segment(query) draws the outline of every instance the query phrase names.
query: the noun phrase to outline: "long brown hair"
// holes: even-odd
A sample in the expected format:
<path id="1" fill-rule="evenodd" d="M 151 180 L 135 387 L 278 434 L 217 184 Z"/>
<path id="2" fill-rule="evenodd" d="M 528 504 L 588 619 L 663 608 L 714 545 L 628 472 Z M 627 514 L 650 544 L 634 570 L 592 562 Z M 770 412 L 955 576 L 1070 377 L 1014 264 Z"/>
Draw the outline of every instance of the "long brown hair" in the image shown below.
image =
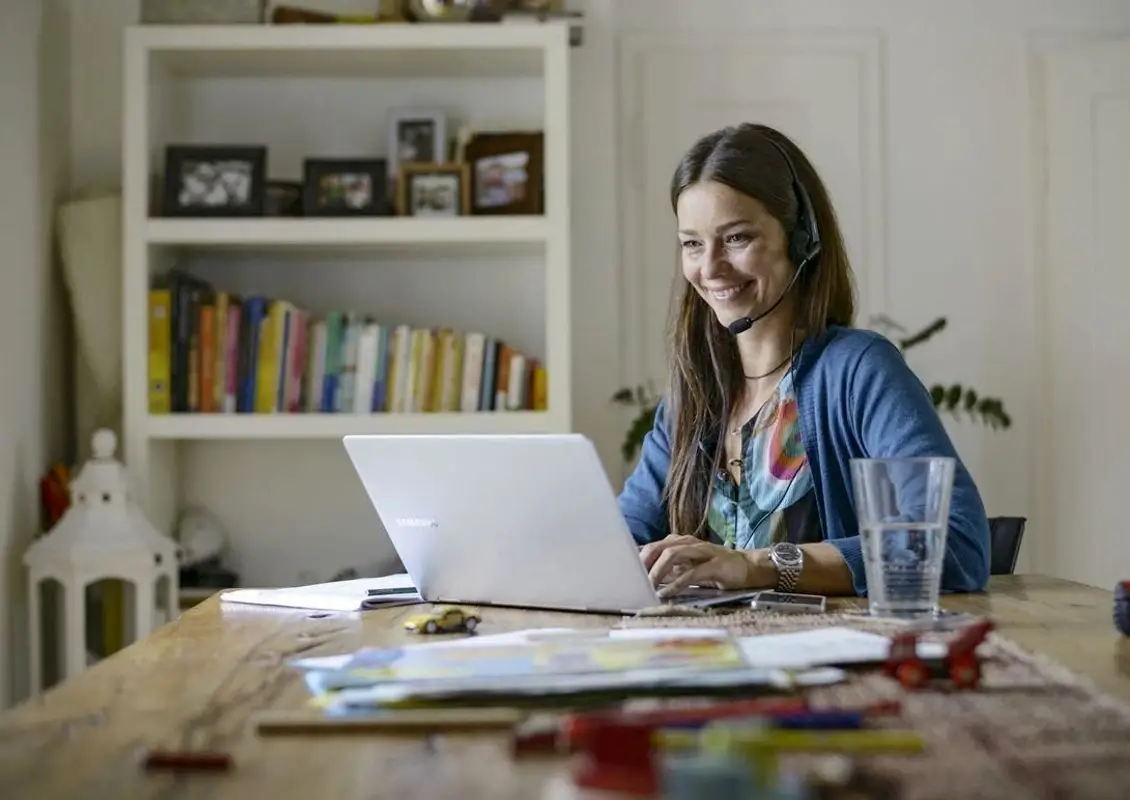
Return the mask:
<path id="1" fill-rule="evenodd" d="M 808 195 L 820 233 L 822 249 L 815 262 L 807 265 L 795 286 L 795 327 L 807 337 L 820 337 L 830 325 L 852 326 L 854 318 L 854 287 L 851 269 L 843 238 L 827 190 L 810 161 L 788 137 L 764 125 L 743 124 L 724 128 L 699 139 L 683 156 L 672 178 L 670 192 L 673 211 L 683 190 L 700 181 L 716 181 L 759 201 L 788 233 L 797 225 L 798 203 L 787 162 L 773 142 L 785 149 Z M 711 452 L 702 451 L 698 444 L 718 435 L 743 387 L 743 375 L 734 337 L 724 328 L 694 287 L 680 277 L 674 290 L 669 331 L 670 366 L 665 418 L 671 434 L 671 462 L 665 491 L 670 532 L 704 537 L 713 477 L 721 466 L 721 443 Z"/>

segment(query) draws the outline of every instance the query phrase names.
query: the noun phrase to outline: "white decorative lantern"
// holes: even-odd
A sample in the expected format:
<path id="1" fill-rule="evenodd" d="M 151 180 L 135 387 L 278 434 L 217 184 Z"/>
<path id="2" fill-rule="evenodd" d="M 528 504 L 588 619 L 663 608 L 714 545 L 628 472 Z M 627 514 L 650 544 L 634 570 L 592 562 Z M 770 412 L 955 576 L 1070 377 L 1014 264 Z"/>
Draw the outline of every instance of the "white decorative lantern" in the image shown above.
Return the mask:
<path id="1" fill-rule="evenodd" d="M 63 586 L 63 649 L 66 677 L 72 677 L 86 668 L 86 586 L 105 579 L 117 579 L 133 587 L 133 603 L 128 604 L 123 626 L 132 632 L 131 642 L 144 637 L 156 627 L 159 605 L 171 615 L 178 592 L 178 546 L 173 539 L 160 533 L 144 516 L 128 490 L 128 478 L 122 464 L 114 458 L 117 438 L 111 430 L 99 429 L 92 437 L 92 458 L 86 462 L 69 487 L 70 505 L 55 527 L 32 544 L 23 557 L 29 572 L 30 671 L 33 693 L 41 690 L 43 684 L 40 585 L 46 579 L 55 579 Z M 163 577 L 165 597 L 157 598 L 157 587 Z"/>

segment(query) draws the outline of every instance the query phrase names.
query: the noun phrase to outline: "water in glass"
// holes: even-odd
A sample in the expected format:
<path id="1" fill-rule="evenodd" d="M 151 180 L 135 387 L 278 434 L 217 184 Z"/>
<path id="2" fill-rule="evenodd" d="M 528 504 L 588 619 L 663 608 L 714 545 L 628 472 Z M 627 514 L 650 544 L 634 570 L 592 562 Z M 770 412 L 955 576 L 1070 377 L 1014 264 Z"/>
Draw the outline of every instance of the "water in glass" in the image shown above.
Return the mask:
<path id="1" fill-rule="evenodd" d="M 939 610 L 939 593 L 945 554 L 955 459 L 940 458 L 897 458 L 852 460 L 851 465 L 854 491 L 871 614 L 878 616 L 914 617 L 936 615 Z"/>
<path id="2" fill-rule="evenodd" d="M 868 588 L 870 610 L 873 615 L 892 617 L 918 617 L 936 614 L 939 607 L 939 592 L 947 529 L 945 524 L 914 523 L 862 526 L 860 531 Z"/>

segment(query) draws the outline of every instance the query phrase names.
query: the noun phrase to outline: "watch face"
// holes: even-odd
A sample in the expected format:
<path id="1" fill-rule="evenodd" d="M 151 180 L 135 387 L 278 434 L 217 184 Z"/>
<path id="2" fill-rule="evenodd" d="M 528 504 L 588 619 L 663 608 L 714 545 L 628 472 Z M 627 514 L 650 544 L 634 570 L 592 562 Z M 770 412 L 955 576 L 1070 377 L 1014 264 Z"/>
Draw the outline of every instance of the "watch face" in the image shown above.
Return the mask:
<path id="1" fill-rule="evenodd" d="M 782 542 L 773 546 L 773 554 L 777 560 L 784 564 L 792 565 L 800 562 L 803 554 L 797 545 L 786 542 Z"/>

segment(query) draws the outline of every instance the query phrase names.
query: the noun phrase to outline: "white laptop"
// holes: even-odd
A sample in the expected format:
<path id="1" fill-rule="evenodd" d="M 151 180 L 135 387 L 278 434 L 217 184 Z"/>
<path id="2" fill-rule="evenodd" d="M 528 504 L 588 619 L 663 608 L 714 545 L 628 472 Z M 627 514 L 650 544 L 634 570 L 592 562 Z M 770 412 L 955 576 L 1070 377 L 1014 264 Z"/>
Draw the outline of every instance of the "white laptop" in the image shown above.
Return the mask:
<path id="1" fill-rule="evenodd" d="M 352 435 L 344 437 L 344 446 L 407 572 L 425 601 L 596 612 L 629 613 L 660 604 L 591 440 L 579 434 L 531 435 Z M 733 594 L 709 590 L 698 593 L 712 597 Z"/>

